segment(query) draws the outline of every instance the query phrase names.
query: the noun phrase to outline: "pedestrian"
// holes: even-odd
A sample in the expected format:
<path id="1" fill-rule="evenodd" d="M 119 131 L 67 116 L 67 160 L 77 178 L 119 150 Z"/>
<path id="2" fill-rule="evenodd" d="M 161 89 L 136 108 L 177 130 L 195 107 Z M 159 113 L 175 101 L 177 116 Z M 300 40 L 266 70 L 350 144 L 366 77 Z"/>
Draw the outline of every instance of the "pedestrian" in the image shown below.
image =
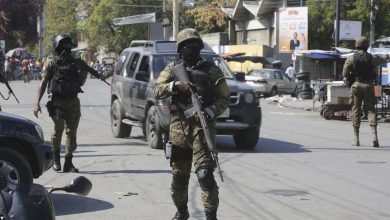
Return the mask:
<path id="1" fill-rule="evenodd" d="M 16 62 L 15 57 L 11 57 L 9 60 L 8 65 L 9 65 L 10 73 L 10 80 L 14 80 L 16 79 L 15 75 L 16 67 Z"/>
<path id="2" fill-rule="evenodd" d="M 194 116 L 187 118 L 184 115 L 184 111 L 189 109 L 191 105 L 190 88 L 194 86 L 203 100 L 202 106 L 207 115 L 207 122 L 210 128 L 212 138 L 215 139 L 215 132 L 216 116 L 224 112 L 229 103 L 229 90 L 223 74 L 219 68 L 212 63 L 204 60 L 200 57 L 200 52 L 204 45 L 200 36 L 196 30 L 192 29 L 185 29 L 178 33 L 177 48 L 177 52 L 180 54 L 181 60 L 169 63 L 161 73 L 156 83 L 155 94 L 157 99 L 172 98 L 172 104 L 170 130 L 168 143 L 172 143 L 172 149 L 171 164 L 173 177 L 171 188 L 171 196 L 177 211 L 172 220 L 184 220 L 189 218 L 189 214 L 187 205 L 188 201 L 188 187 L 191 170 L 192 162 L 194 163 L 195 172 L 202 190 L 202 200 L 207 220 L 215 220 L 219 203 L 218 187 L 213 174 L 215 167 L 215 163 L 212 159 L 210 151 L 207 146 L 200 122 Z M 179 81 L 172 69 L 177 65 L 184 65 L 189 76 L 190 81 Z"/>
<path id="3" fill-rule="evenodd" d="M 354 138 L 352 144 L 354 146 L 360 146 L 359 135 L 359 131 L 362 114 L 362 106 L 368 113 L 368 118 L 372 133 L 373 147 L 379 147 L 379 143 L 377 133 L 377 120 L 375 110 L 376 99 L 374 92 L 374 86 L 377 79 L 377 75 L 375 69 L 377 65 L 386 62 L 386 60 L 378 56 L 372 56 L 367 50 L 369 46 L 369 40 L 365 37 L 360 37 L 356 39 L 355 46 L 357 50 L 353 55 L 347 58 L 343 68 L 343 76 L 353 82 L 350 91 L 351 96 L 350 100 L 352 105 L 352 122 L 354 133 Z"/>
<path id="4" fill-rule="evenodd" d="M 99 73 L 101 73 L 102 68 L 99 62 L 99 60 L 96 60 L 94 65 L 93 68 Z M 93 78 L 92 74 L 91 77 L 92 78 Z"/>
<path id="5" fill-rule="evenodd" d="M 29 64 L 30 64 L 28 59 L 26 58 L 24 58 L 21 63 L 22 76 L 24 81 L 24 83 L 29 83 L 30 79 L 29 81 L 29 75 L 30 69 Z"/>
<path id="6" fill-rule="evenodd" d="M 289 64 L 291 65 L 287 68 L 285 73 L 289 76 L 290 79 L 296 78 L 295 77 L 296 72 L 294 66 L 293 68 L 293 64 Z"/>
<path id="7" fill-rule="evenodd" d="M 60 153 L 61 140 L 64 129 L 66 130 L 66 147 L 65 160 L 63 168 L 63 172 L 79 172 L 72 162 L 73 154 L 77 147 L 76 136 L 81 114 L 80 109 L 80 102 L 78 97 L 78 93 L 82 92 L 81 87 L 86 82 L 87 72 L 82 70 L 75 64 L 74 59 L 71 54 L 71 48 L 75 45 L 69 36 L 60 34 L 54 38 L 54 54 L 45 62 L 43 70 L 41 83 L 37 92 L 37 99 L 33 114 L 38 118 L 38 112 L 41 112 L 40 101 L 48 85 L 49 94 L 50 100 L 47 104 L 48 112 L 54 123 L 54 130 L 51 136 L 51 141 L 53 145 L 54 155 L 54 163 L 53 168 L 56 172 L 61 170 Z"/>

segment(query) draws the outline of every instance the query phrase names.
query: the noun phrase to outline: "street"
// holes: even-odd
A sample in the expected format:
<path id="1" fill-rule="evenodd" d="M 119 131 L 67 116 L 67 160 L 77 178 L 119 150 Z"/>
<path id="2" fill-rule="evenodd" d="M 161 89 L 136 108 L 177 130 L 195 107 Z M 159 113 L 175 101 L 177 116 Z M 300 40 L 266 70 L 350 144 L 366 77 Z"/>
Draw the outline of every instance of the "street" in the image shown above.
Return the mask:
<path id="1" fill-rule="evenodd" d="M 215 174 L 220 190 L 220 207 L 218 211 L 218 219 L 226 220 L 291 219 L 327 219 L 390 219 L 390 135 L 390 123 L 379 123 L 378 130 L 380 149 L 371 148 L 371 132 L 367 121 L 363 121 L 361 128 L 361 147 L 351 147 L 353 135 L 351 121 L 325 120 L 316 112 L 280 107 L 275 103 L 262 99 L 261 103 L 263 118 L 258 145 L 254 150 L 248 151 L 238 150 L 230 136 L 218 136 L 219 160 L 224 176 L 225 182 L 221 183 L 219 176 Z M 92 181 L 93 187 L 89 195 L 85 197 L 59 192 L 52 195 L 58 220 L 104 220 L 109 219 L 164 220 L 171 219 L 176 211 L 170 197 L 171 174 L 168 160 L 163 155 L 163 151 L 149 148 L 140 128 L 133 127 L 130 138 L 124 139 L 112 138 L 110 122 L 110 87 L 95 79 L 88 79 L 83 89 L 85 93 L 80 95 L 82 116 L 78 132 L 78 148 L 74 158 L 74 164 L 80 169 L 80 174 L 68 173 L 57 173 L 50 169 L 34 182 L 47 186 L 63 186 L 79 175 L 84 175 Z M 45 108 L 47 97 L 46 93 L 41 103 L 43 113 L 37 120 L 32 114 L 39 82 L 35 80 L 26 85 L 21 81 L 9 83 L 20 101 L 18 105 L 13 97 L 0 101 L 3 111 L 26 117 L 40 124 L 44 131 L 45 139 L 49 141 L 53 124 Z M 190 219 L 205 219 L 201 199 L 201 192 L 195 173 L 190 178 L 189 197 L 189 205 Z M 6 87 L 1 83 L 0 92 L 7 95 Z M 63 134 L 63 146 L 66 141 Z"/>

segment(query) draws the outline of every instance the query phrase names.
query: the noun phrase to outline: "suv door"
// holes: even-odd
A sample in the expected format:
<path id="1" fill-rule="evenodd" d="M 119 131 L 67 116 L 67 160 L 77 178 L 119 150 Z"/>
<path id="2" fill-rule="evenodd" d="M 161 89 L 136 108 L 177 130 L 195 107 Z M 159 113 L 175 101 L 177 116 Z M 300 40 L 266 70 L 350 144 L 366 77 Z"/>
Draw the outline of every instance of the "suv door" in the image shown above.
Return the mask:
<path id="1" fill-rule="evenodd" d="M 151 74 L 150 65 L 150 60 L 148 55 L 144 55 L 140 61 L 140 64 L 135 74 L 134 79 L 133 85 L 134 89 L 133 91 L 131 100 L 133 104 L 133 112 L 136 117 L 142 119 L 145 115 L 145 109 L 147 98 L 147 94 L 148 86 L 150 79 L 150 72 Z"/>
<path id="2" fill-rule="evenodd" d="M 133 108 L 132 98 L 134 91 L 134 76 L 135 72 L 140 56 L 141 55 L 137 52 L 133 52 L 125 65 L 123 69 L 122 76 L 123 74 L 123 105 L 126 112 L 127 113 L 133 118 L 135 116 Z"/>

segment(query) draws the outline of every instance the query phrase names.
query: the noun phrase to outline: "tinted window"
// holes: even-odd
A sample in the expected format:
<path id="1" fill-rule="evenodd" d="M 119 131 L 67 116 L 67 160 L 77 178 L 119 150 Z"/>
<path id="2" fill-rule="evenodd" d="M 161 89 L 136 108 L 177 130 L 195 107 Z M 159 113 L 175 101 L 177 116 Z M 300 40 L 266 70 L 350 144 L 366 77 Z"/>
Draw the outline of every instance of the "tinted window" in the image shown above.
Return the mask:
<path id="1" fill-rule="evenodd" d="M 126 69 L 127 75 L 127 77 L 131 77 L 133 76 L 139 60 L 140 56 L 140 54 L 138 53 L 133 53 L 133 54 L 130 60 L 127 65 Z"/>
<path id="2" fill-rule="evenodd" d="M 279 71 L 275 71 L 277 72 L 274 72 L 275 79 L 282 79 L 282 76 L 280 72 Z"/>
<path id="3" fill-rule="evenodd" d="M 138 71 L 144 71 L 148 73 L 149 76 L 150 74 L 149 61 L 149 57 L 147 56 L 143 56 L 141 62 L 140 66 Z"/>
<path id="4" fill-rule="evenodd" d="M 117 63 L 115 66 L 115 73 L 116 75 L 120 75 L 121 71 L 122 68 L 126 59 L 129 54 L 129 51 L 123 51 L 121 54 Z"/>
<path id="5" fill-rule="evenodd" d="M 157 55 L 153 57 L 153 69 L 154 77 L 157 79 L 162 70 L 163 71 L 168 63 L 179 60 L 179 55 L 177 54 L 169 54 L 165 55 Z M 208 61 L 213 63 L 221 69 L 221 70 L 224 74 L 225 78 L 228 78 L 233 79 L 234 77 L 231 72 L 231 71 L 223 59 L 216 55 L 206 55 L 202 54 L 202 58 Z"/>

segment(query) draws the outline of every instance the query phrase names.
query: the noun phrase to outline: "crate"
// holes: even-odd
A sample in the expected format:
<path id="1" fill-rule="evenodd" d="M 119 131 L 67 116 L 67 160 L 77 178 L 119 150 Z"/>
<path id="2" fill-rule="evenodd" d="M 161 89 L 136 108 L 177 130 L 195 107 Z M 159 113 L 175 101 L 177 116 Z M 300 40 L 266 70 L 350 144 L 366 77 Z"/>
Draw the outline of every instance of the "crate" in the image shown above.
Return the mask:
<path id="1" fill-rule="evenodd" d="M 327 87 L 327 102 L 331 104 L 348 104 L 349 102 L 350 93 L 350 89 L 342 85 L 334 84 L 328 84 Z"/>

